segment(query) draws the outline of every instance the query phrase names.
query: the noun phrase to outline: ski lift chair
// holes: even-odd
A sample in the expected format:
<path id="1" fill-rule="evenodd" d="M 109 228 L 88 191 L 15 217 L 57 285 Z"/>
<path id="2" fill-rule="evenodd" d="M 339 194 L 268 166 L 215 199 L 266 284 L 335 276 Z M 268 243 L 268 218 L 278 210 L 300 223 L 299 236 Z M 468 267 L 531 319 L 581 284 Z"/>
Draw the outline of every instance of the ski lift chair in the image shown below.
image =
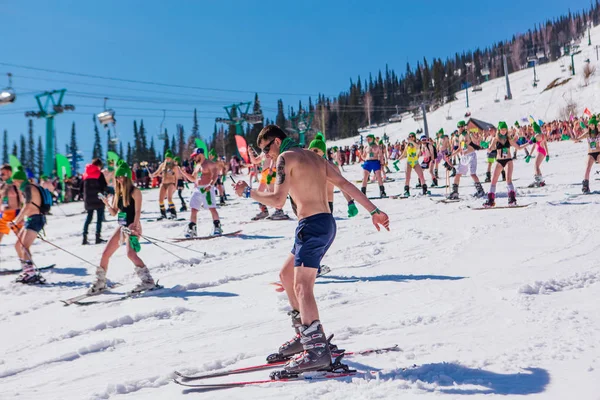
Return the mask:
<path id="1" fill-rule="evenodd" d="M 5 89 L 0 90 L 0 106 L 9 104 L 13 103 L 16 99 L 16 93 L 12 87 L 12 74 L 8 73 L 9 84 L 8 87 L 4 88 Z"/>

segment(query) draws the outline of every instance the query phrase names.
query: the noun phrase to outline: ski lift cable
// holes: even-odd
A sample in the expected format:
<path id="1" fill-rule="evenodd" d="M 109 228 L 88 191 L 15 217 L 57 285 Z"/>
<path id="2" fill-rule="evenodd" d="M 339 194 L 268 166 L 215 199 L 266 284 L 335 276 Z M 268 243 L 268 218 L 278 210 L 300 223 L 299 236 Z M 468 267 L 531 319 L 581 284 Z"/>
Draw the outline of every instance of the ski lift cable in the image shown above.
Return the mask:
<path id="1" fill-rule="evenodd" d="M 318 94 L 279 92 L 271 92 L 256 90 L 246 90 L 232 89 L 216 88 L 196 86 L 186 85 L 170 84 L 158 82 L 112 77 L 90 74 L 64 71 L 46 68 L 42 68 L 10 63 L 0 62 L 0 65 L 37 71 L 90 78 L 140 84 L 167 87 L 182 88 L 198 90 L 213 91 L 233 93 L 241 93 L 252 94 L 259 93 L 269 95 L 309 96 L 318 96 Z"/>

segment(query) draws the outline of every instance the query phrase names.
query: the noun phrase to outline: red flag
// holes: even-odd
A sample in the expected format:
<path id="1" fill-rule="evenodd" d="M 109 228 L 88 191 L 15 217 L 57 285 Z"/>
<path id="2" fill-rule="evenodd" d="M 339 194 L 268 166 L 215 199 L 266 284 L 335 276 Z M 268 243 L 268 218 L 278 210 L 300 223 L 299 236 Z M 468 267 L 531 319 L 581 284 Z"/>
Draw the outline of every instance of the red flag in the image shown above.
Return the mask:
<path id="1" fill-rule="evenodd" d="M 584 114 L 588 115 L 590 118 L 592 115 L 592 114 L 590 110 L 586 107 L 584 111 Z"/>
<path id="2" fill-rule="evenodd" d="M 251 162 L 249 160 L 247 148 L 247 144 L 245 140 L 242 136 L 238 135 L 235 135 L 236 142 L 239 153 L 246 163 L 247 163 Z"/>

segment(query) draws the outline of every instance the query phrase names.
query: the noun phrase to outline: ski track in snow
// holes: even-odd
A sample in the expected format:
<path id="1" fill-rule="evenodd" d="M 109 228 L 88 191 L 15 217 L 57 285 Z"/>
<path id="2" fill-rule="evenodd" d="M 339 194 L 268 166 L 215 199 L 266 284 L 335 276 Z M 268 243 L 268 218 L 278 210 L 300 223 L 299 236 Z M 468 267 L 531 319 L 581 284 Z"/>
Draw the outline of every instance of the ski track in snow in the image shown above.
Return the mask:
<path id="1" fill-rule="evenodd" d="M 541 188 L 523 188 L 533 180 L 533 163 L 525 163 L 522 151 L 514 163 L 518 204 L 538 203 L 533 207 L 511 210 L 471 211 L 465 206 L 478 207 L 486 200 L 472 198 L 475 189 L 469 176 L 460 180 L 460 203 L 437 204 L 420 196 L 403 200 L 379 199 L 373 202 L 391 216 L 391 232 L 377 232 L 363 208 L 355 218 L 347 218 L 346 203 L 339 194 L 335 199 L 337 237 L 322 263 L 332 268 L 330 273 L 316 279 L 315 295 L 326 334 L 334 334 L 334 344 L 349 351 L 398 344 L 401 351 L 343 359 L 348 365 L 359 370 L 358 375 L 333 381 L 281 383 L 196 394 L 172 383 L 175 370 L 192 374 L 262 364 L 267 356 L 293 336 L 286 293 L 277 293 L 271 284 L 279 280 L 278 272 L 292 245 L 297 221 L 286 204 L 291 221 L 249 221 L 259 210 L 254 202 L 238 198 L 219 210 L 224 232 L 243 229 L 242 235 L 208 240 L 157 244 L 181 259 L 144 240 L 140 255 L 165 289 L 120 302 L 66 307 L 59 301 L 83 293 L 94 279 L 95 268 L 39 240 L 31 248 L 37 265 L 59 264 L 44 274 L 49 284 L 42 288 L 13 284 L 14 276 L 0 276 L 0 399 L 172 399 L 196 396 L 213 399 L 357 399 L 468 398 L 478 400 L 496 395 L 506 399 L 597 399 L 600 376 L 600 314 L 597 306 L 600 295 L 599 242 L 594 221 L 598 219 L 598 195 L 580 196 L 586 143 L 550 142 L 551 161 L 541 166 L 547 185 Z M 515 100 L 494 103 L 496 89 L 504 86 L 503 78 L 483 83 L 483 91 L 470 94 L 473 117 L 492 123 L 519 120 L 530 115 L 548 121 L 564 106 L 562 95 L 571 93 L 581 108 L 597 109 L 600 76 L 592 76 L 588 87 L 580 87 L 580 75 L 564 86 L 540 93 L 549 82 L 561 75 L 560 62 L 536 66 L 540 83 L 537 89 L 531 89 L 531 70 L 510 75 Z M 79 246 L 84 218 L 79 203 L 61 205 L 48 220 L 46 239 L 95 264 L 99 263 L 103 245 Z M 138 281 L 122 247 L 110 261 L 108 279 L 124 285 L 114 291 L 123 294 Z M 463 110 L 464 92 L 459 92 L 456 101 L 428 114 L 429 127 L 451 131 Z M 143 222 L 144 235 L 166 241 L 182 236 L 187 221 Z M 407 118 L 401 123 L 375 129 L 373 133 L 401 140 L 421 126 Z M 13 249 L 15 238 L 9 234 L 0 246 L 1 268 L 16 268 L 19 264 Z M 144 191 L 144 217 L 158 217 L 157 190 Z M 403 192 L 405 166 L 401 172 L 391 174 L 395 181 L 385 185 L 389 195 Z M 268 371 L 214 379 L 209 382 L 266 379 Z M 208 212 L 199 212 L 199 234 L 208 234 L 213 227 Z M 587 57 L 595 63 L 594 48 L 583 46 L 574 63 L 581 66 Z M 345 176 L 352 181 L 363 176 L 359 165 L 345 166 Z M 507 205 L 506 184 L 497 183 L 497 205 Z M 479 178 L 486 170 L 485 152 L 477 152 Z M 108 238 L 117 227 L 114 222 L 104 224 L 103 237 Z M 600 188 L 595 165 L 590 180 L 592 191 Z M 592 40 L 600 43 L 600 27 L 592 28 Z M 418 194 L 414 173 L 411 180 L 411 193 Z M 377 187 L 369 184 L 368 195 L 377 194 Z M 435 189 L 436 200 L 447 191 Z M 352 144 L 347 138 L 336 145 Z M 441 169 L 440 185 L 446 183 Z M 189 211 L 177 215 L 188 219 Z"/>

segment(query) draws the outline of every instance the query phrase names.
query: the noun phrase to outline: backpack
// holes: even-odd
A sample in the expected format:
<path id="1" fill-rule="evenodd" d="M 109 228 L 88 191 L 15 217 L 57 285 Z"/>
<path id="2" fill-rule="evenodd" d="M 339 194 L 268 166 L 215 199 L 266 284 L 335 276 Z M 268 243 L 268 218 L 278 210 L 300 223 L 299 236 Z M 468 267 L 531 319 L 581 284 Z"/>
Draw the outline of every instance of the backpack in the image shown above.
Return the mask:
<path id="1" fill-rule="evenodd" d="M 32 203 L 39 209 L 42 214 L 47 215 L 50 211 L 53 204 L 53 198 L 51 192 L 47 189 L 40 186 L 36 184 L 31 184 L 39 190 L 41 199 L 41 205 L 36 205 L 38 204 Z"/>

